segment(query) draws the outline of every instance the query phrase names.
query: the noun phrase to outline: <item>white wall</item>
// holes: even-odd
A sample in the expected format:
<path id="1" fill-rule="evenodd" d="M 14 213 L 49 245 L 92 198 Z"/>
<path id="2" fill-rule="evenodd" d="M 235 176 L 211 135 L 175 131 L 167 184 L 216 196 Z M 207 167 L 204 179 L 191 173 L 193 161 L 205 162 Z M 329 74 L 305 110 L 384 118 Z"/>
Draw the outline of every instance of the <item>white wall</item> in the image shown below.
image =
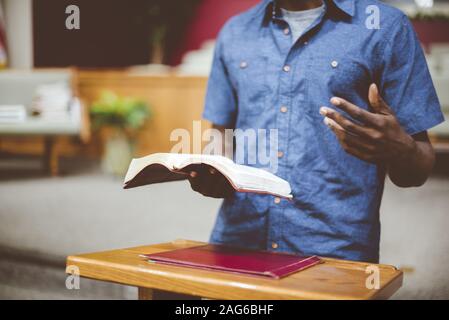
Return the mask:
<path id="1" fill-rule="evenodd" d="M 32 24 L 32 0 L 2 0 L 5 18 L 8 53 L 8 61 L 11 68 L 27 69 L 33 67 L 33 47 Z"/>

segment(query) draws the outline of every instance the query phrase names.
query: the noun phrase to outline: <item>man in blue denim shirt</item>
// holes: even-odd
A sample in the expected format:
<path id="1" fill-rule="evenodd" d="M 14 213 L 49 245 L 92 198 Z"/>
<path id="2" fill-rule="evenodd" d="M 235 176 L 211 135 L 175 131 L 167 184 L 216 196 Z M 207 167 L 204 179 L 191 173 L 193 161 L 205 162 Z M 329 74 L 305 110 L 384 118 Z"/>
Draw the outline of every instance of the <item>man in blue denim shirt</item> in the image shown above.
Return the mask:
<path id="1" fill-rule="evenodd" d="M 386 173 L 397 186 L 406 187 L 423 185 L 434 165 L 434 153 L 425 131 L 442 122 L 443 118 L 420 44 L 407 17 L 396 9 L 374 0 L 309 0 L 273 1 L 265 0 L 250 10 L 232 18 L 223 28 L 219 35 L 207 93 L 204 117 L 218 128 L 259 129 L 278 129 L 278 169 L 276 174 L 290 182 L 294 199 L 290 201 L 266 195 L 234 193 L 223 201 L 210 242 L 260 249 L 378 262 L 380 233 L 379 210 Z M 324 10 L 296 41 L 292 41 L 290 25 L 283 19 L 281 9 L 296 11 L 316 8 L 324 4 Z M 194 173 L 190 179 L 193 189 L 207 196 L 225 197 L 211 172 Z"/>

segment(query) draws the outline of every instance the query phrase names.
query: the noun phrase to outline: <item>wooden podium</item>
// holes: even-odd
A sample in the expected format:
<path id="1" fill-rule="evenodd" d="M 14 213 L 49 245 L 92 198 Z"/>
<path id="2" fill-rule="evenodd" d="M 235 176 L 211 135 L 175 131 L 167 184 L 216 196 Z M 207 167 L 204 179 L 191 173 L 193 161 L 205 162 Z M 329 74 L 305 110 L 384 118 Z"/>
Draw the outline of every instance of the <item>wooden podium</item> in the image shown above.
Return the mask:
<path id="1" fill-rule="evenodd" d="M 279 280 L 242 275 L 216 271 L 211 271 L 149 263 L 139 255 L 197 246 L 205 243 L 185 240 L 178 240 L 167 243 L 94 253 L 69 256 L 67 260 L 67 270 L 72 270 L 75 265 L 79 270 L 79 275 L 82 277 L 139 287 L 139 299 L 176 298 L 200 297 L 214 299 L 376 299 L 386 299 L 393 295 L 401 286 L 403 277 L 402 272 L 392 266 L 365 263 L 323 258 L 324 262 Z M 366 269 L 373 266 L 379 271 L 380 285 L 378 289 L 368 289 L 366 283 L 370 274 Z"/>

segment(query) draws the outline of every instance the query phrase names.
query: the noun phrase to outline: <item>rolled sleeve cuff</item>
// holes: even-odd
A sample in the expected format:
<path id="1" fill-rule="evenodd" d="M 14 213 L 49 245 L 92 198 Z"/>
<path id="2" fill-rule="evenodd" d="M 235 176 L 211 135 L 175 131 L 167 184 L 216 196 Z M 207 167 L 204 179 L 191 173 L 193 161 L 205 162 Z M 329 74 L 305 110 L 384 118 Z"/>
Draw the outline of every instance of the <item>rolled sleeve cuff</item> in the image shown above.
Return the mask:
<path id="1" fill-rule="evenodd" d="M 203 119 L 207 120 L 216 125 L 226 127 L 230 127 L 234 125 L 234 117 L 229 114 L 225 113 L 220 113 L 212 112 L 210 111 L 206 108 L 202 115 Z"/>
<path id="2" fill-rule="evenodd" d="M 405 131 L 410 135 L 414 135 L 428 130 L 444 122 L 445 120 L 444 116 L 442 112 L 439 112 L 428 115 L 424 115 L 418 119 L 414 120 L 416 121 L 409 121 L 407 125 L 405 127 Z"/>

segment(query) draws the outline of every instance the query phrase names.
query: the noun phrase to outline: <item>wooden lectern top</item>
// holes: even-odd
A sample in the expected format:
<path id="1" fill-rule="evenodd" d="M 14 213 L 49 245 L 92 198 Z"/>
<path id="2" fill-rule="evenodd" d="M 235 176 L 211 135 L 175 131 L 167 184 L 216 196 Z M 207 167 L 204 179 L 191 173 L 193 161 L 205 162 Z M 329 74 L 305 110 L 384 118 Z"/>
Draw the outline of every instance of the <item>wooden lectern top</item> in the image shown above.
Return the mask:
<path id="1" fill-rule="evenodd" d="M 320 264 L 278 280 L 229 273 L 150 263 L 143 259 L 140 255 L 196 246 L 206 243 L 184 240 L 177 240 L 168 243 L 71 256 L 67 257 L 67 266 L 77 266 L 82 277 L 134 286 L 214 299 L 368 299 L 387 299 L 401 287 L 403 276 L 401 271 L 392 266 L 323 258 L 324 262 Z M 376 282 L 369 281 L 369 277 L 373 278 L 373 268 L 379 271 L 380 284 L 379 289 L 367 289 L 367 280 L 369 285 Z"/>

